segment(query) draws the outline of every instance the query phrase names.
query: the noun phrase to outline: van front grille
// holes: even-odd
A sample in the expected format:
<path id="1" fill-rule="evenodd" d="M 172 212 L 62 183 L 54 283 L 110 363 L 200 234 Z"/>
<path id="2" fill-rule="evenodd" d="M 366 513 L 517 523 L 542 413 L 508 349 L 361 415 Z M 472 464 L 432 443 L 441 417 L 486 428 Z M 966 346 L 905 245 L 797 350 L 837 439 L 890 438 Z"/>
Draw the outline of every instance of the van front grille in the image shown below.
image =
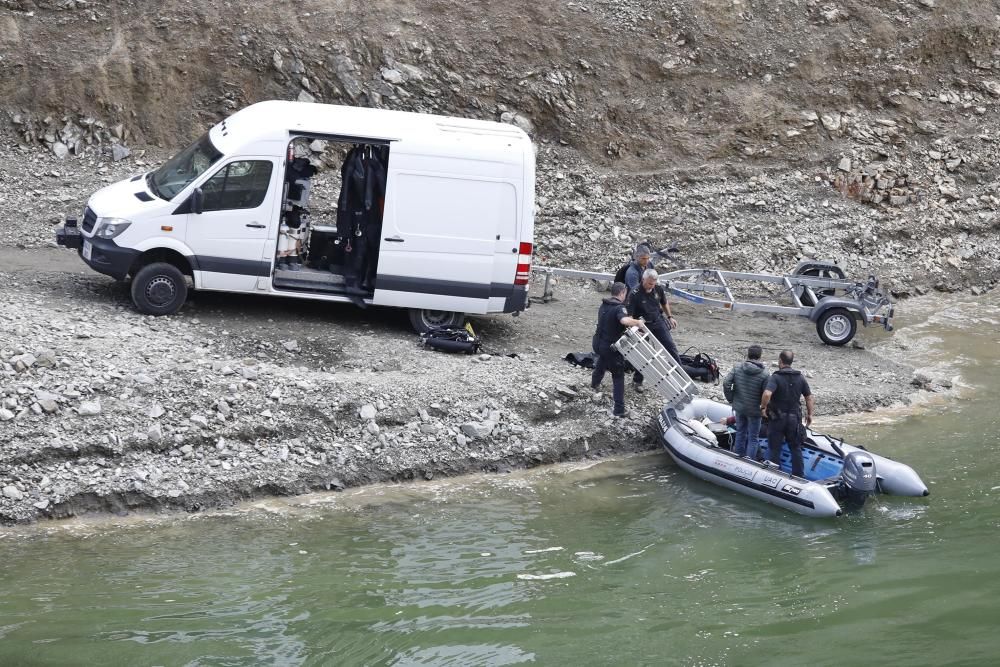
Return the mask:
<path id="1" fill-rule="evenodd" d="M 97 219 L 96 213 L 91 208 L 87 207 L 85 210 L 82 223 L 82 229 L 86 232 L 90 233 L 93 229 Z"/>

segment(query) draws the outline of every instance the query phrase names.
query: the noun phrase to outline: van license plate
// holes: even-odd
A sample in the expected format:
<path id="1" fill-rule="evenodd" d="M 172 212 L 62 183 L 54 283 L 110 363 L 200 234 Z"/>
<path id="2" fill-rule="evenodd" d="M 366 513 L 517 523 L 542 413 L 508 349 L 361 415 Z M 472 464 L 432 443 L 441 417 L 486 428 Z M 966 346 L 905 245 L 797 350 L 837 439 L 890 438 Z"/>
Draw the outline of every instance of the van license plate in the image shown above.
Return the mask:
<path id="1" fill-rule="evenodd" d="M 82 255 L 85 260 L 91 260 L 92 252 L 92 244 L 88 241 L 84 241 L 82 248 Z"/>

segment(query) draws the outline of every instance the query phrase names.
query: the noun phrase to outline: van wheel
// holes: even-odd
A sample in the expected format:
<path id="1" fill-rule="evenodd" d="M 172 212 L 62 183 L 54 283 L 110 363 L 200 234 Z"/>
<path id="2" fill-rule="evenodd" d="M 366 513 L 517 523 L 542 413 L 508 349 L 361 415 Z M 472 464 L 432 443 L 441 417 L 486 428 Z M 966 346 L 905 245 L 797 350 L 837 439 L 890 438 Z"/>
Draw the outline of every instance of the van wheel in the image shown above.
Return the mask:
<path id="1" fill-rule="evenodd" d="M 184 275 L 177 267 L 168 263 L 159 262 L 144 266 L 134 275 L 131 285 L 131 297 L 137 309 L 144 314 L 157 315 L 169 315 L 177 312 L 185 302 L 187 295 L 187 283 Z"/>
<path id="2" fill-rule="evenodd" d="M 439 310 L 417 309 L 410 309 L 409 314 L 411 325 L 417 333 L 424 333 L 439 327 L 459 327 L 463 325 L 465 320 L 465 314 L 456 312 Z"/>
<path id="3" fill-rule="evenodd" d="M 853 313 L 844 308 L 831 308 L 820 316 L 817 322 L 817 331 L 819 336 L 824 343 L 834 346 L 843 346 L 852 339 L 856 332 L 857 324 Z"/>

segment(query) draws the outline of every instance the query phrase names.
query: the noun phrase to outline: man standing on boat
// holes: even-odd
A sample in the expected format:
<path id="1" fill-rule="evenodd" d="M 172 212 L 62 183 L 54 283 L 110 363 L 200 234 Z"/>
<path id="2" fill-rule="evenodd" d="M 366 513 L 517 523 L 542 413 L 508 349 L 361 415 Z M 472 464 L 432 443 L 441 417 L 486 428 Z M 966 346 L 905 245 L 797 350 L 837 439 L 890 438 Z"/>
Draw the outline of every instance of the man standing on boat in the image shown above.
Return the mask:
<path id="1" fill-rule="evenodd" d="M 747 360 L 730 370 L 723 382 L 723 389 L 726 399 L 733 407 L 735 415 L 736 437 L 733 451 L 739 456 L 745 456 L 753 460 L 757 459 L 758 440 L 762 418 L 760 406 L 763 392 L 769 376 L 761 361 L 762 349 L 760 345 L 751 345 L 748 349 Z"/>
<path id="2" fill-rule="evenodd" d="M 613 387 L 613 417 L 626 417 L 624 402 L 624 359 L 620 353 L 610 346 L 624 334 L 626 327 L 638 326 L 645 329 L 645 324 L 641 321 L 629 316 L 624 304 L 627 293 L 626 284 L 616 281 L 611 288 L 611 297 L 604 299 L 599 309 L 597 327 L 593 339 L 593 350 L 598 357 L 592 376 L 591 388 L 597 390 L 606 372 L 611 372 Z"/>
<path id="3" fill-rule="evenodd" d="M 805 398 L 806 407 L 805 426 L 811 425 L 814 408 L 814 401 L 809 385 L 800 371 L 791 368 L 795 354 L 790 350 L 783 350 L 779 356 L 779 370 L 770 376 L 766 384 L 760 403 L 760 413 L 768 418 L 767 434 L 770 460 L 779 465 L 782 443 L 786 442 L 790 449 L 792 464 L 792 474 L 799 477 L 804 477 L 803 457 L 801 448 L 804 431 L 802 427 L 801 398 Z"/>

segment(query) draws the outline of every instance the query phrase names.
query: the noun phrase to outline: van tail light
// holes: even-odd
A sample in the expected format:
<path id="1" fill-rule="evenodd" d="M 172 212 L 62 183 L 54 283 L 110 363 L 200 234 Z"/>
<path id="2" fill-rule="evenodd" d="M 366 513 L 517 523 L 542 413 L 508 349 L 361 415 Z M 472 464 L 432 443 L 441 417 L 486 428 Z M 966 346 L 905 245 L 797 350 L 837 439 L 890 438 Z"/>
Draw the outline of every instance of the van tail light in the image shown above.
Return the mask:
<path id="1" fill-rule="evenodd" d="M 533 245 L 527 242 L 520 242 L 519 247 L 518 261 L 514 281 L 514 286 L 527 286 L 530 280 L 531 264 Z"/>

